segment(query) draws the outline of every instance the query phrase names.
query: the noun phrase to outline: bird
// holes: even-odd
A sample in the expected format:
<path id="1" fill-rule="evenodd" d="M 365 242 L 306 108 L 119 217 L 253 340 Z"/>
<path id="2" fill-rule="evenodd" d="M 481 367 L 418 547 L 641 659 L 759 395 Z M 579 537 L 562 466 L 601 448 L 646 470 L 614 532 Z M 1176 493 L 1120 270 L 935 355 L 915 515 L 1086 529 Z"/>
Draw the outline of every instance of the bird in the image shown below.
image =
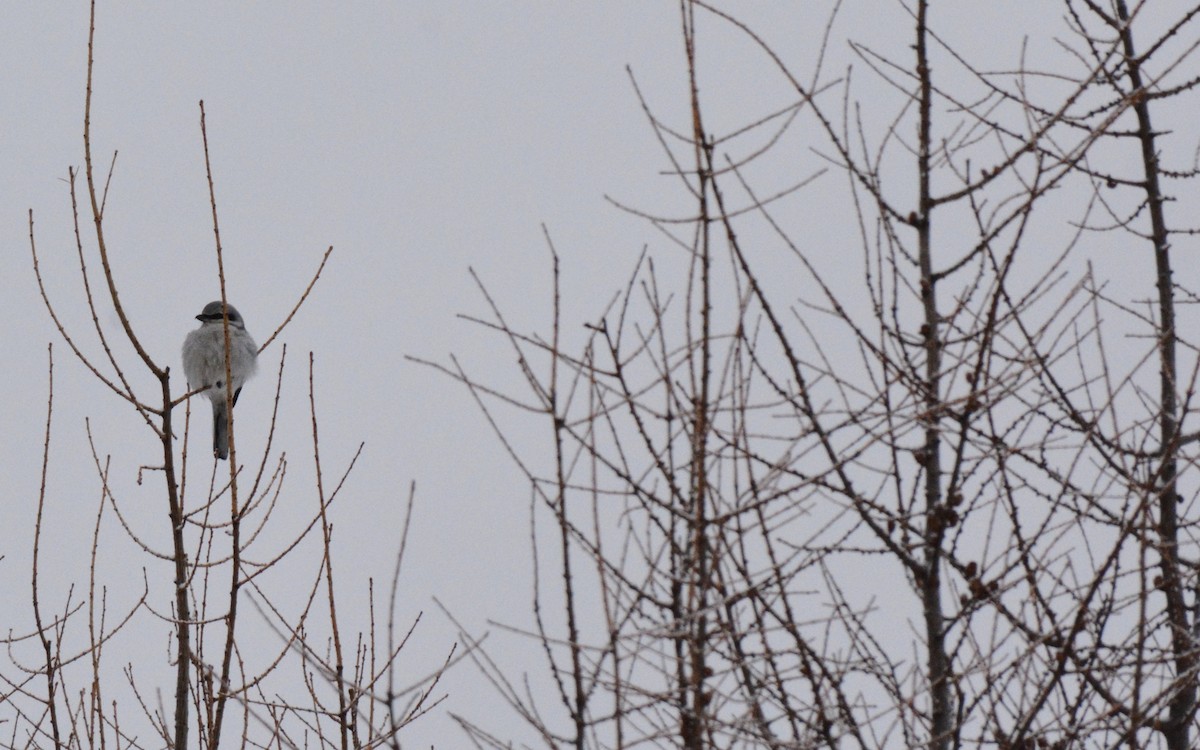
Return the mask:
<path id="1" fill-rule="evenodd" d="M 224 318 L 223 309 L 227 312 L 229 335 L 229 379 L 235 404 L 246 381 L 257 371 L 257 346 L 245 327 L 243 318 L 233 305 L 217 300 L 207 304 L 196 318 L 201 325 L 187 334 L 182 349 L 183 366 L 189 389 L 208 388 L 204 392 L 211 402 L 213 413 L 213 451 L 218 459 L 227 459 L 229 447 L 227 411 Z"/>

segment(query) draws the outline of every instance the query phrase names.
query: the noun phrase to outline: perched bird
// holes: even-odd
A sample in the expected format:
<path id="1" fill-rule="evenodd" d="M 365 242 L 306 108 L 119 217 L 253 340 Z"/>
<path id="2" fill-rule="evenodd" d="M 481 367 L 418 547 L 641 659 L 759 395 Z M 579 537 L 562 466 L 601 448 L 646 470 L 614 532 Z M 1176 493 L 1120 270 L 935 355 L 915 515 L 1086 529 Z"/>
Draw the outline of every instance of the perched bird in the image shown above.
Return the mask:
<path id="1" fill-rule="evenodd" d="M 183 344 L 182 356 L 185 375 L 190 389 L 209 387 L 204 393 L 212 403 L 213 415 L 213 449 L 218 459 L 227 459 L 229 447 L 226 384 L 225 346 L 222 301 L 209 302 L 195 318 L 201 322 L 200 327 L 188 333 Z M 246 330 L 242 317 L 232 305 L 227 304 L 229 335 L 229 378 L 235 404 L 245 382 L 257 371 L 257 346 Z"/>

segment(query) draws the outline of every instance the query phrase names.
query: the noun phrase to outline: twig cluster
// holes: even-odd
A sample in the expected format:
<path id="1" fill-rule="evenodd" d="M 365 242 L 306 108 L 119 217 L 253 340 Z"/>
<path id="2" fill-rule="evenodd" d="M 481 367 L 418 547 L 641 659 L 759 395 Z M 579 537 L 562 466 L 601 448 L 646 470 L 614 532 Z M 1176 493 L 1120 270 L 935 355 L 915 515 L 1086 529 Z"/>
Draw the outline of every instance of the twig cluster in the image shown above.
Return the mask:
<path id="1" fill-rule="evenodd" d="M 664 125 L 634 82 L 651 127 L 695 212 L 681 219 L 637 210 L 684 257 L 680 272 L 662 272 L 648 252 L 578 345 L 565 331 L 553 244 L 554 305 L 548 334 L 516 331 L 481 282 L 492 316 L 475 321 L 510 343 L 528 389 L 503 392 L 458 364 L 429 363 L 465 384 L 530 483 L 536 594 L 529 637 L 541 646 L 553 699 L 530 689 L 479 651 L 475 661 L 544 747 L 816 748 L 1189 748 L 1196 740 L 1200 589 L 1193 494 L 1184 494 L 1198 434 L 1189 424 L 1200 359 L 1182 324 L 1183 306 L 1198 299 L 1173 273 L 1172 239 L 1195 231 L 1172 225 L 1166 206 L 1197 174 L 1172 166 L 1174 146 L 1154 124 L 1159 112 L 1193 102 L 1200 10 L 1171 11 L 1149 3 L 1066 1 L 1068 69 L 985 72 L 938 32 L 936 6 L 913 0 L 907 59 L 851 43 L 854 58 L 901 97 L 899 112 L 882 113 L 857 99 L 851 70 L 826 81 L 822 56 L 808 82 L 748 22 L 702 0 L 680 0 L 690 118 L 685 128 Z M 762 52 L 765 71 L 789 85 L 794 101 L 724 135 L 710 134 L 696 60 L 703 23 L 735 30 Z M 851 223 L 816 234 L 795 230 L 805 197 L 831 168 L 844 174 Z M 790 138 L 812 139 L 824 166 L 762 190 L 750 174 Z M 504 412 L 514 407 L 543 419 L 546 449 L 526 451 Z M 1117 237 L 1128 269 L 1141 269 L 1150 286 L 1098 268 L 1094 249 Z M 510 747 L 476 716 L 459 721 L 479 747 Z M 836 9 L 823 30 L 822 55 L 834 34 Z"/>

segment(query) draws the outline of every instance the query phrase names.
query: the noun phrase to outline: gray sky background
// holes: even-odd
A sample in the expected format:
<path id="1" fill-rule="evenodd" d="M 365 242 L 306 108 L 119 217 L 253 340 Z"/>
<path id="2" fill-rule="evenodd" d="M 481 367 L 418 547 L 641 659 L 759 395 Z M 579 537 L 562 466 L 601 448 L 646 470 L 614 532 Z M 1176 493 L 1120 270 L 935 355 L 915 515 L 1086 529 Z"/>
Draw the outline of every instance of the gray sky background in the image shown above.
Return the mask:
<path id="1" fill-rule="evenodd" d="M 625 68 L 629 65 L 656 112 L 672 126 L 686 130 L 687 93 L 677 3 L 641 0 L 592 3 L 458 1 L 343 3 L 101 3 L 98 13 L 93 135 L 97 168 L 104 173 L 114 150 L 120 151 L 108 199 L 105 231 L 125 307 L 151 355 L 179 372 L 179 346 L 203 304 L 218 296 L 197 101 L 204 100 L 231 300 L 260 344 L 289 311 L 330 244 L 335 252 L 308 303 L 269 351 L 237 408 L 238 445 L 244 453 L 262 445 L 281 346 L 289 345 L 278 443 L 292 458 L 282 506 L 313 507 L 305 369 L 314 351 L 325 481 L 339 474 L 362 440 L 367 445 L 336 509 L 337 566 L 350 608 L 361 602 L 367 576 L 389 577 L 410 480 L 417 482 L 417 509 L 398 616 L 426 615 L 404 664 L 416 675 L 443 656 L 455 633 L 430 600 L 435 594 L 468 626 L 482 632 L 489 618 L 524 626 L 529 622 L 528 490 L 462 386 L 404 360 L 405 353 L 440 360 L 455 351 L 469 367 L 515 387 L 517 371 L 506 345 L 454 316 L 486 311 L 467 270 L 474 267 L 519 329 L 548 328 L 551 297 L 544 222 L 562 258 L 566 320 L 575 330 L 598 314 L 646 244 L 670 257 L 671 247 L 648 223 L 615 209 L 604 196 L 653 212 L 679 216 L 689 208 L 646 122 Z M 0 596 L 10 604 L 0 628 L 27 629 L 28 566 L 45 412 L 47 342 L 55 342 L 55 404 L 44 577 L 49 602 L 61 602 L 70 581 L 83 582 L 98 489 L 86 441 L 87 418 L 101 455 L 112 455 L 113 483 L 139 528 L 165 547 L 166 511 L 157 474 L 136 485 L 137 466 L 154 461 L 156 444 L 137 416 L 86 372 L 58 337 L 36 292 L 28 245 L 27 209 L 33 208 L 43 275 L 65 321 L 93 357 L 100 355 L 82 305 L 65 175 L 80 164 L 88 9 L 81 3 L 19 3 L 0 13 L 0 243 L 0 314 L 6 322 L 6 427 L 1 431 Z M 714 132 L 736 128 L 793 100 L 782 82 L 747 40 L 710 24 L 701 26 L 701 86 Z M 1015 63 L 1034 3 L 1006 2 L 939 10 L 942 28 L 996 65 Z M 799 71 L 810 72 L 830 3 L 730 3 L 723 6 L 755 25 Z M 836 25 L 832 65 L 846 65 L 845 36 L 903 55 L 911 34 L 899 3 L 861 0 L 847 3 Z M 415 746 L 460 744 L 447 710 L 486 720 L 497 704 L 469 665 L 446 678 L 447 703 L 405 735 Z M 154 586 L 170 579 L 169 567 L 139 556 L 110 517 L 105 539 L 117 556 L 102 569 L 115 601 L 140 589 L 143 564 Z M 783 153 L 763 179 L 778 188 L 825 165 L 805 147 L 820 139 L 815 135 Z M 806 191 L 792 229 L 816 239 L 846 205 L 823 204 L 825 189 Z M 499 653 L 517 671 L 541 657 L 509 638 Z M 152 386 L 123 345 L 117 351 L 143 391 Z M 111 305 L 102 304 L 103 326 L 119 339 Z M 203 412 L 192 429 L 204 445 L 211 423 Z M 196 451 L 190 465 L 200 477 L 209 465 Z"/>
<path id="2" fill-rule="evenodd" d="M 361 440 L 367 446 L 337 508 L 335 537 L 346 618 L 361 614 L 367 575 L 389 579 L 410 480 L 418 482 L 418 500 L 398 619 L 426 616 L 402 662 L 414 678 L 441 661 L 456 634 L 430 600 L 435 593 L 467 626 L 482 632 L 487 617 L 527 625 L 529 599 L 528 492 L 462 387 L 402 359 L 405 353 L 443 360 L 451 350 L 513 382 L 513 359 L 501 344 L 454 317 L 484 310 L 467 270 L 474 267 L 522 326 L 541 325 L 550 309 L 548 255 L 540 224 L 547 224 L 564 259 L 564 277 L 581 319 L 597 311 L 650 237 L 643 223 L 608 206 L 606 192 L 638 205 L 654 192 L 661 161 L 623 68 L 627 64 L 677 112 L 685 105 L 677 11 L 672 3 L 512 3 L 208 4 L 99 3 L 92 134 L 98 170 L 119 150 L 108 201 L 105 230 L 125 306 L 151 355 L 176 370 L 175 389 L 182 388 L 178 349 L 202 304 L 217 296 L 212 234 L 200 136 L 198 100 L 204 99 L 230 295 L 260 343 L 286 315 L 330 244 L 335 252 L 311 298 L 283 336 L 289 354 L 277 444 L 292 455 L 281 515 L 305 518 L 314 508 L 305 373 L 307 352 L 314 351 L 325 476 L 338 476 Z M 136 486 L 136 468 L 155 459 L 154 439 L 131 411 L 89 375 L 58 337 L 36 292 L 28 245 L 27 209 L 33 208 L 43 273 L 59 311 L 91 357 L 101 356 L 82 304 L 65 178 L 68 166 L 80 166 L 88 10 L 84 3 L 8 5 L 0 33 L 0 143 L 3 256 L 0 304 L 8 322 L 8 408 L 0 443 L 6 500 L 0 504 L 0 593 L 8 603 L 2 629 L 28 629 L 28 570 L 45 412 L 47 341 L 55 344 L 55 411 L 42 579 L 45 601 L 59 607 L 71 582 L 85 585 L 89 539 L 99 492 L 86 441 L 87 418 L 101 455 L 112 455 L 114 488 L 147 539 L 164 545 L 168 528 L 158 474 Z M 445 716 L 447 709 L 487 719 L 492 693 L 465 664 L 443 682 L 447 703 L 404 735 L 416 745 L 456 746 L 464 738 Z M 140 591 L 143 565 L 153 587 L 170 581 L 169 566 L 141 557 L 109 515 L 104 536 L 111 557 L 100 573 L 116 612 Z M 280 350 L 277 341 L 239 403 L 237 427 L 243 455 L 262 444 Z M 154 662 L 167 653 L 166 629 L 158 627 L 149 643 L 132 633 L 107 653 L 111 666 L 150 648 Z M 153 385 L 121 344 L 128 374 L 145 390 Z M 521 653 L 515 641 L 498 652 L 517 668 L 538 652 Z M 119 341 L 111 305 L 101 304 L 102 324 Z M 211 426 L 202 412 L 192 430 L 202 446 Z M 203 482 L 209 461 L 197 450 L 190 465 Z"/>

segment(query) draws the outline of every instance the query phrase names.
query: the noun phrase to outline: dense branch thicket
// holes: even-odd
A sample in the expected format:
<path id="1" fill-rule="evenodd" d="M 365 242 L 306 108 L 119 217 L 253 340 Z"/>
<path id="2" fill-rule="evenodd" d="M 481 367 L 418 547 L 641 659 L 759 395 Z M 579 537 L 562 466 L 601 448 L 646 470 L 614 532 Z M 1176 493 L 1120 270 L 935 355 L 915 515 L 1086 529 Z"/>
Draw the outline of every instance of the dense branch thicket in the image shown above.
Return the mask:
<path id="1" fill-rule="evenodd" d="M 1200 577 L 1196 568 L 1193 398 L 1200 359 L 1186 331 L 1196 293 L 1171 260 L 1194 231 L 1171 202 L 1194 198 L 1199 9 L 1155 2 L 1069 0 L 1053 8 L 1003 72 L 982 67 L 927 0 L 890 4 L 878 21 L 905 19 L 905 41 L 885 50 L 856 42 L 834 11 L 823 20 L 797 6 L 795 30 L 823 29 L 810 43 L 823 56 L 804 70 L 775 46 L 782 34 L 705 2 L 682 0 L 682 59 L 690 80 L 686 124 L 664 122 L 643 98 L 651 130 L 694 210 L 682 219 L 631 208 L 662 234 L 610 305 L 589 315 L 582 343 L 561 304 L 555 263 L 554 316 L 545 334 L 516 331 L 485 289 L 494 316 L 479 323 L 512 342 L 528 392 L 499 392 L 467 369 L 444 368 L 468 386 L 506 442 L 510 428 L 499 410 L 515 406 L 544 417 L 549 451 L 515 454 L 535 493 L 536 631 L 557 696 L 537 699 L 482 657 L 478 662 L 543 746 L 724 748 L 1191 747 L 1196 734 Z M 786 86 L 790 99 L 713 133 L 704 77 L 706 33 L 737 36 L 760 56 L 759 83 Z M 464 729 L 479 746 L 508 747 L 482 719 L 462 717 Z M 829 73 L 843 50 L 853 64 Z"/>

